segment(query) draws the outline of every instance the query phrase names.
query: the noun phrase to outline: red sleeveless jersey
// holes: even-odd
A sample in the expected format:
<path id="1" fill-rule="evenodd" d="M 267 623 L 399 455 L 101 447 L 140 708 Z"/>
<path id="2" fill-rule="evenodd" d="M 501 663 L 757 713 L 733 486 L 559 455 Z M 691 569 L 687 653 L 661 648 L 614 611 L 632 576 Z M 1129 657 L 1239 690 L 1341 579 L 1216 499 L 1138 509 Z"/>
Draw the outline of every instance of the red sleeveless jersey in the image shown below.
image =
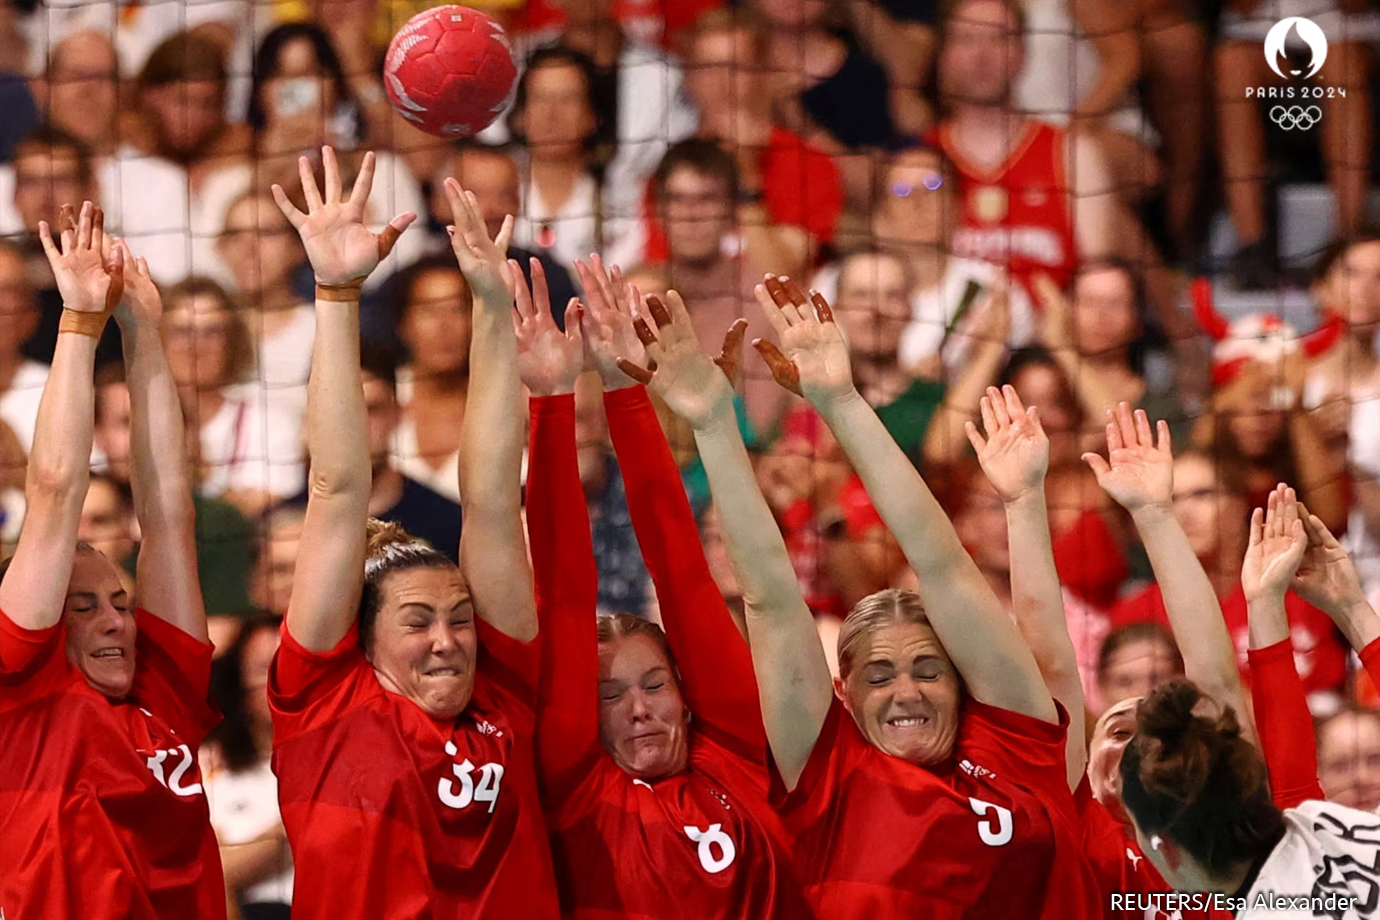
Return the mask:
<path id="1" fill-rule="evenodd" d="M 954 756 L 948 764 L 927 768 L 888 755 L 871 745 L 836 698 L 796 788 L 785 794 L 776 776 L 778 802 L 787 831 L 796 834 L 796 866 L 819 920 L 1085 920 L 1102 916 L 1096 881 L 1082 851 L 1081 830 L 1066 776 L 1064 750 L 1069 718 L 1061 708 L 1059 726 L 965 698 Z"/>
<path id="2" fill-rule="evenodd" d="M 292 638 L 286 624 L 270 675 L 269 694 L 275 729 L 273 761 L 282 816 L 294 857 L 295 879 L 292 913 L 296 920 L 554 920 L 558 915 L 554 880 L 532 759 L 532 700 L 536 677 L 535 644 L 522 644 L 479 622 L 479 666 L 471 702 L 456 720 L 435 721 L 409 699 L 385 691 L 351 631 L 334 650 L 321 655 L 308 651 Z"/>
<path id="3" fill-rule="evenodd" d="M 226 899 L 219 854 L 198 769 L 196 750 L 221 717 L 208 702 L 212 648 L 142 609 L 137 612 L 136 676 L 129 696 L 113 701 L 90 686 L 66 656 L 63 624 L 42 630 L 24 630 L 0 611 L 0 916 L 21 920 L 177 920 L 225 917 Z"/>
<path id="4" fill-rule="evenodd" d="M 1046 273 L 1063 289 L 1071 283 L 1079 259 L 1073 223 L 1073 196 L 1066 177 L 1066 132 L 1045 122 L 1027 121 L 1024 135 L 1004 162 L 989 171 L 971 162 L 956 146 L 947 123 L 938 132 L 939 144 L 958 172 L 961 219 L 952 242 L 954 256 L 986 261 L 1006 267 L 1012 278 L 1033 294 L 1031 280 L 1035 274 Z"/>

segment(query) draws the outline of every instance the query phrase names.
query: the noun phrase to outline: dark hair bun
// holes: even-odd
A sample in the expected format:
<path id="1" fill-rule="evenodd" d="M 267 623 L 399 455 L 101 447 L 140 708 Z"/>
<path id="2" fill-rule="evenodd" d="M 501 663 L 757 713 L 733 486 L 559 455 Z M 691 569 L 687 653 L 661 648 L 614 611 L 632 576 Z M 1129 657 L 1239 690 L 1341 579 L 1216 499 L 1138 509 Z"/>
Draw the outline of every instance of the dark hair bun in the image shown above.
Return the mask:
<path id="1" fill-rule="evenodd" d="M 1191 681 L 1179 679 L 1161 685 L 1142 701 L 1137 712 L 1138 731 L 1143 738 L 1142 778 L 1147 790 L 1156 791 L 1183 802 L 1193 801 L 1201 793 L 1210 778 L 1216 753 L 1227 739 L 1240 734 L 1234 714 L 1228 710 L 1215 719 L 1194 713 L 1205 697 Z"/>

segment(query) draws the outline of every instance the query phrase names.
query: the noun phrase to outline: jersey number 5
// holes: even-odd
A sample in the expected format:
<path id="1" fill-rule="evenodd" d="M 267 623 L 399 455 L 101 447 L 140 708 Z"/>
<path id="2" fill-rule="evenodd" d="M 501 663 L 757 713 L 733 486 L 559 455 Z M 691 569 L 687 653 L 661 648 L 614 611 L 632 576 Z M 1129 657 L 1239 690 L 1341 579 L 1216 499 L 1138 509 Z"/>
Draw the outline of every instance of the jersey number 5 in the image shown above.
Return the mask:
<path id="1" fill-rule="evenodd" d="M 985 845 L 996 847 L 1003 846 L 1011 841 L 1013 836 L 1013 814 L 1010 810 L 995 804 L 969 797 L 970 805 L 975 814 L 985 819 L 978 822 L 979 837 Z M 984 817 L 994 812 L 996 820 Z"/>
<path id="2" fill-rule="evenodd" d="M 183 777 L 194 765 L 195 759 L 187 744 L 174 749 L 158 750 L 148 757 L 146 763 L 156 780 L 176 795 L 186 797 L 197 795 L 203 792 L 200 782 L 188 785 L 183 785 Z M 171 755 L 180 758 L 170 775 L 165 775 L 164 764 Z"/>
<path id="3" fill-rule="evenodd" d="M 473 778 L 474 765 L 467 757 L 461 764 L 451 764 L 452 773 L 459 782 L 459 788 L 449 777 L 442 777 L 438 784 L 438 794 L 442 803 L 453 809 L 466 808 L 474 802 L 489 803 L 488 813 L 492 814 L 496 806 L 505 769 L 501 764 L 490 763 L 480 766 L 480 780 L 477 788 Z M 445 747 L 447 755 L 456 756 L 459 751 L 453 742 L 447 742 Z"/>
<path id="4" fill-rule="evenodd" d="M 683 830 L 690 840 L 698 844 L 698 856 L 704 870 L 711 874 L 717 874 L 730 866 L 736 857 L 736 848 L 731 838 L 721 830 L 722 825 L 716 823 L 709 826 L 706 831 L 693 826 L 684 826 Z M 714 856 L 714 848 L 718 848 L 719 856 Z"/>

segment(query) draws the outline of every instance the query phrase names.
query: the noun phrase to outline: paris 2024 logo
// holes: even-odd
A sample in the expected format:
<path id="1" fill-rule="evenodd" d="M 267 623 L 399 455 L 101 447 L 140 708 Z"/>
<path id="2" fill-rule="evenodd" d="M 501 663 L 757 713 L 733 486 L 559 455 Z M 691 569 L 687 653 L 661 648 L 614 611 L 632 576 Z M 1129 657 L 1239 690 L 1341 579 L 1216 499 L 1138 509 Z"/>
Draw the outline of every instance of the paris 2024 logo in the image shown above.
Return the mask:
<path id="1" fill-rule="evenodd" d="M 1247 87 L 1247 99 L 1282 100 L 1279 104 L 1272 105 L 1268 113 L 1271 121 L 1284 130 L 1308 130 L 1320 122 L 1323 108 L 1307 101 L 1346 97 L 1346 88 L 1327 85 L 1317 79 L 1328 55 L 1328 41 L 1321 28 L 1309 18 L 1289 17 L 1278 21 L 1269 31 L 1264 42 L 1264 53 L 1268 66 L 1279 79 L 1278 85 L 1263 87 Z M 1309 59 L 1303 69 L 1295 69 L 1295 62 L 1286 53 L 1286 49 L 1308 52 Z"/>

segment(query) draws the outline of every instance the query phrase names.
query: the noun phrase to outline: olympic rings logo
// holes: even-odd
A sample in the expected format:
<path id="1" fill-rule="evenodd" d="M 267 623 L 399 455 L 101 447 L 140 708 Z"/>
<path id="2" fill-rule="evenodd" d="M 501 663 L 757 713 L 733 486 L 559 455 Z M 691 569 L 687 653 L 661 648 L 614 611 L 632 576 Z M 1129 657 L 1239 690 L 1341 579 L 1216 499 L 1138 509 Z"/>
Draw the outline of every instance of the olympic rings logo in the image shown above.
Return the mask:
<path id="1" fill-rule="evenodd" d="M 1285 130 L 1308 130 L 1315 126 L 1321 119 L 1322 112 L 1319 106 L 1288 106 L 1276 105 L 1270 111 L 1269 116 L 1276 125 Z"/>

